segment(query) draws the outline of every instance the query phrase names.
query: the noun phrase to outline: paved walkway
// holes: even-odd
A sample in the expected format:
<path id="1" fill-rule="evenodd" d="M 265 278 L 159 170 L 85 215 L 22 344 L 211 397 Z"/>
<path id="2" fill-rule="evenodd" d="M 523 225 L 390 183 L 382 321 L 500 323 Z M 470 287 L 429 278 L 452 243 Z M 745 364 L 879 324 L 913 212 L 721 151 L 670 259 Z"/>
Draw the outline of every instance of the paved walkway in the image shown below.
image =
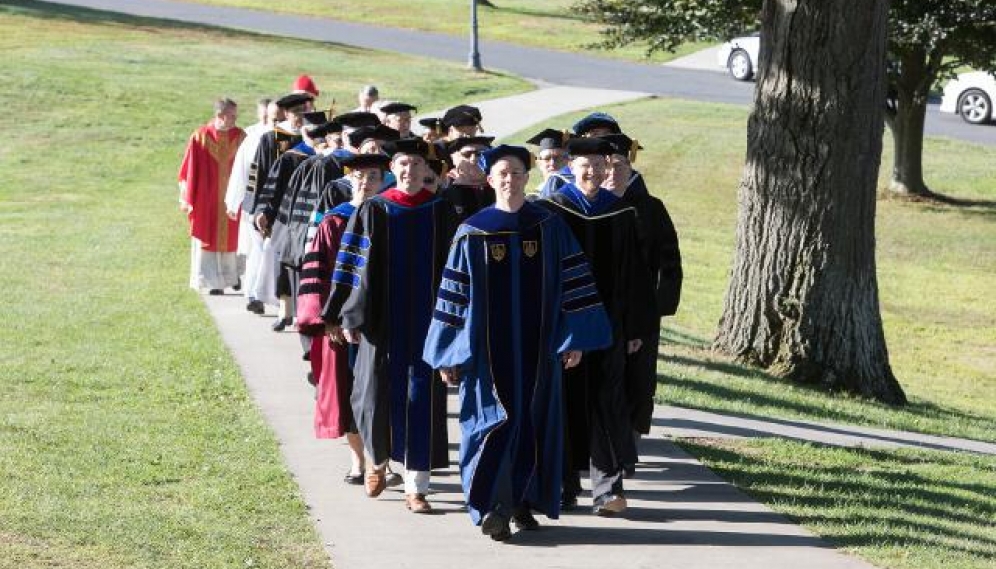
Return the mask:
<path id="1" fill-rule="evenodd" d="M 738 491 L 665 439 L 665 431 L 657 425 L 642 445 L 637 477 L 626 482 L 630 507 L 623 518 L 609 519 L 592 516 L 586 508 L 551 522 L 540 516 L 541 531 L 516 534 L 507 544 L 497 544 L 479 534 L 464 510 L 460 482 L 455 468 L 434 473 L 430 500 L 439 514 L 417 517 L 404 510 L 402 492 L 391 488 L 375 501 L 366 497 L 360 487 L 346 485 L 340 480 L 348 468 L 348 448 L 340 441 L 316 440 L 313 435 L 313 390 L 303 379 L 305 367 L 296 333 L 275 334 L 269 329 L 273 316 L 261 318 L 246 312 L 242 296 L 203 297 L 239 367 L 253 397 L 278 438 L 283 457 L 298 484 L 336 569 L 365 569 L 383 567 L 446 569 L 471 566 L 482 569 L 517 567 L 578 569 L 612 567 L 628 568 L 691 567 L 702 569 L 869 569 L 873 566 L 843 553 Z M 455 459 L 459 431 L 450 416 L 451 456 Z M 582 505 L 590 504 L 590 496 L 582 496 Z M 456 408 L 451 396 L 450 409 Z"/>
<path id="2" fill-rule="evenodd" d="M 550 84 L 605 89 L 619 88 L 669 97 L 720 103 L 749 104 L 753 101 L 754 84 L 733 81 L 724 74 L 711 71 L 622 61 L 485 40 L 480 43 L 485 68 L 506 71 L 530 79 Z M 467 62 L 468 43 L 465 38 L 441 34 L 342 22 L 329 19 L 208 5 L 171 0 L 44 0 L 53 3 L 198 24 L 232 28 L 262 33 L 400 52 L 458 62 Z M 931 135 L 941 135 L 981 144 L 996 145 L 996 126 L 972 126 L 953 115 L 941 115 L 932 104 L 928 113 L 925 132 Z"/>

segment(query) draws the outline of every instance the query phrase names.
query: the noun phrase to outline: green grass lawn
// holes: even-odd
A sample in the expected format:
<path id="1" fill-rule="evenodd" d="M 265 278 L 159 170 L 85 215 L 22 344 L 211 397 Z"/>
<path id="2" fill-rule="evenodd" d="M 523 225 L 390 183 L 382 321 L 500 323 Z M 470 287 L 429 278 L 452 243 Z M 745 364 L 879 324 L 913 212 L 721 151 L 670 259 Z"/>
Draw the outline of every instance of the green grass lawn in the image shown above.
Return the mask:
<path id="1" fill-rule="evenodd" d="M 243 103 L 243 123 L 250 123 L 256 96 L 282 94 L 299 72 L 311 72 L 321 87 L 347 100 L 366 81 L 381 85 L 387 94 L 433 107 L 523 91 L 529 84 L 509 77 L 468 73 L 457 65 L 302 42 L 171 25 L 28 2 L 0 4 L 0 98 L 6 117 L 0 124 L 0 286 L 5 292 L 0 344 L 0 568 L 9 569 L 44 567 L 113 568 L 203 568 L 256 567 L 297 569 L 329 566 L 296 485 L 280 460 L 276 442 L 254 406 L 198 295 L 186 288 L 189 246 L 185 221 L 176 206 L 176 172 L 188 134 L 210 116 L 212 99 L 227 93 Z"/>
<path id="2" fill-rule="evenodd" d="M 904 450 L 891 451 L 831 448 L 796 442 L 768 440 L 736 441 L 694 441 L 683 441 L 681 446 L 701 458 L 712 470 L 764 502 L 842 548 L 883 567 L 899 569 L 980 569 L 996 567 L 996 457 L 983 457 L 970 454 Z"/>
<path id="3" fill-rule="evenodd" d="M 636 161 L 652 192 L 665 201 L 680 234 L 685 277 L 682 304 L 676 317 L 667 319 L 659 371 L 658 401 L 675 405 L 767 417 L 815 419 L 894 428 L 996 441 L 996 301 L 989 292 L 996 269 L 996 179 L 991 175 L 996 149 L 938 138 L 926 139 L 925 172 L 934 190 L 981 204 L 971 207 L 934 206 L 884 198 L 878 201 L 877 252 L 882 310 L 892 366 L 912 402 L 900 410 L 853 397 L 802 387 L 714 354 L 707 348 L 720 315 L 733 250 L 736 216 L 736 191 L 746 148 L 747 108 L 660 99 L 630 103 L 606 108 L 645 148 Z M 830 448 L 782 440 L 749 441 L 679 441 L 682 446 L 728 480 L 837 545 L 888 569 L 975 569 L 996 567 L 996 457 L 925 451 L 870 451 Z M 545 123 L 560 130 L 583 114 L 577 112 Z M 887 143 L 880 188 L 886 188 L 891 145 Z M 540 128 L 509 138 L 520 141 Z"/>
<path id="4" fill-rule="evenodd" d="M 918 204 L 886 199 L 878 200 L 877 253 L 883 318 L 893 368 L 912 403 L 899 410 L 844 395 L 829 396 L 818 390 L 796 386 L 760 371 L 732 363 L 707 349 L 719 318 L 733 251 L 736 215 L 736 191 L 745 152 L 747 108 L 659 99 L 620 105 L 606 109 L 647 149 L 639 154 L 636 166 L 646 177 L 649 189 L 665 201 L 680 234 L 685 276 L 682 303 L 676 317 L 667 319 L 658 393 L 660 401 L 683 406 L 756 415 L 829 420 L 996 441 L 996 300 L 990 292 L 996 266 L 996 177 L 992 176 L 996 148 L 931 137 L 926 139 L 925 169 L 928 181 L 937 191 L 966 199 L 989 201 L 989 205 L 959 208 Z M 547 121 L 558 130 L 573 123 L 583 112 Z M 886 144 L 880 187 L 885 188 L 892 144 Z M 509 138 L 520 141 L 540 129 Z"/>
<path id="5" fill-rule="evenodd" d="M 636 61 L 665 62 L 707 47 L 712 44 L 702 43 L 683 44 L 675 53 L 658 52 L 646 58 L 646 44 L 636 44 L 612 50 L 595 49 L 587 46 L 601 41 L 600 26 L 583 21 L 571 8 L 575 0 L 494 0 L 495 8 L 479 6 L 478 13 L 480 38 L 487 40 L 496 40 L 522 45 L 566 51 L 584 51 L 592 55 Z M 470 2 L 466 0 L 357 0 L 334 1 L 328 0 L 284 0 L 276 3 L 266 0 L 184 0 L 192 2 L 331 18 L 341 20 L 412 29 L 469 37 L 470 23 Z"/>

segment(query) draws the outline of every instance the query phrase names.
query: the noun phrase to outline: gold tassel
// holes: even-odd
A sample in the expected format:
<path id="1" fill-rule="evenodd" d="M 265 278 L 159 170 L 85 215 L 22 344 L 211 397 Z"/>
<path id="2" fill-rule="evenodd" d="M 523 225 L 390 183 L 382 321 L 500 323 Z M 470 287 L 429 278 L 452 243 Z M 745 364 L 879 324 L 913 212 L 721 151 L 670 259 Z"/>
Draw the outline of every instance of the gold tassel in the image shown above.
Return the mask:
<path id="1" fill-rule="evenodd" d="M 335 113 L 335 100 L 334 95 L 331 100 L 330 105 L 328 111 L 328 120 L 330 120 L 336 116 Z"/>
<path id="2" fill-rule="evenodd" d="M 629 158 L 630 163 L 635 163 L 638 153 L 640 147 L 639 142 L 635 139 L 633 139 L 628 158 Z"/>

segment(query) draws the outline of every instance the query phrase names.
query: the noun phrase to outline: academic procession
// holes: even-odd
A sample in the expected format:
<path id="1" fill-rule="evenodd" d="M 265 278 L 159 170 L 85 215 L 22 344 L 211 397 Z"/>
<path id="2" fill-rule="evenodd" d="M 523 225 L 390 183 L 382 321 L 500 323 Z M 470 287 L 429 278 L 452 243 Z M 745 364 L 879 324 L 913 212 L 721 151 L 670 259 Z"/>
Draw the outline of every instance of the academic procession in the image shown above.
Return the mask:
<path id="1" fill-rule="evenodd" d="M 357 108 L 341 113 L 320 104 L 321 90 L 309 76 L 301 75 L 283 93 L 263 94 L 251 112 L 226 97 L 216 100 L 211 118 L 190 136 L 179 171 L 179 210 L 188 217 L 191 242 L 190 287 L 207 295 L 243 294 L 247 312 L 277 318 L 259 321 L 276 333 L 295 333 L 300 341 L 300 378 L 314 386 L 314 437 L 346 440 L 351 465 L 347 472 L 328 472 L 328 480 L 376 499 L 390 486 L 403 491 L 405 508 L 413 514 L 432 514 L 432 471 L 457 467 L 470 522 L 492 541 L 514 540 L 513 531 L 533 531 L 562 512 L 584 508 L 601 518 L 627 515 L 626 480 L 640 475 L 637 441 L 651 429 L 662 318 L 677 311 L 683 282 L 678 236 L 664 203 L 651 195 L 635 164 L 641 147 L 612 116 L 597 111 L 560 130 L 545 129 L 519 144 L 496 144 L 478 107 L 458 104 L 437 116 L 417 116 L 418 93 L 390 93 L 368 84 L 358 94 Z M 447 445 L 447 391 L 458 391 L 459 451 L 453 457 Z M 244 129 L 237 126 L 240 113 L 254 112 L 255 123 Z M 530 178 L 537 165 L 542 179 Z"/>

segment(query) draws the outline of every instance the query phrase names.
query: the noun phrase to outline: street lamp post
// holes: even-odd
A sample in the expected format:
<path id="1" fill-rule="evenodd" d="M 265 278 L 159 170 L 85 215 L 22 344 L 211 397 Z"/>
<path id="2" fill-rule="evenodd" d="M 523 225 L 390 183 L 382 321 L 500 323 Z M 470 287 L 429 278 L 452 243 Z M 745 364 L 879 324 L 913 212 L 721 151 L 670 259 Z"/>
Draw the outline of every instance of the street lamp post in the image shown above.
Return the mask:
<path id="1" fill-rule="evenodd" d="M 473 70 L 478 71 L 482 70 L 481 60 L 479 50 L 478 33 L 477 0 L 471 0 L 471 35 L 470 44 L 469 65 Z"/>

